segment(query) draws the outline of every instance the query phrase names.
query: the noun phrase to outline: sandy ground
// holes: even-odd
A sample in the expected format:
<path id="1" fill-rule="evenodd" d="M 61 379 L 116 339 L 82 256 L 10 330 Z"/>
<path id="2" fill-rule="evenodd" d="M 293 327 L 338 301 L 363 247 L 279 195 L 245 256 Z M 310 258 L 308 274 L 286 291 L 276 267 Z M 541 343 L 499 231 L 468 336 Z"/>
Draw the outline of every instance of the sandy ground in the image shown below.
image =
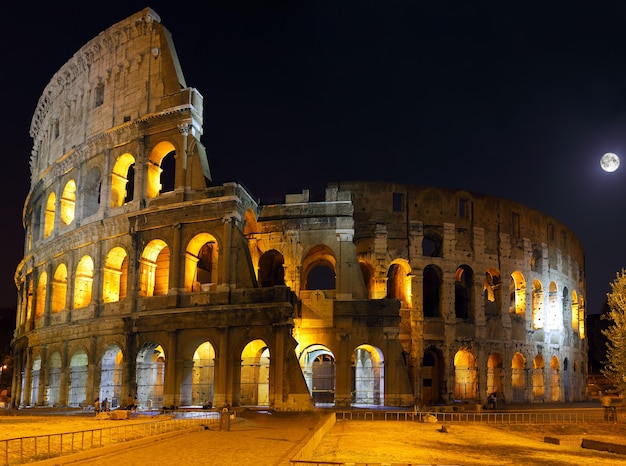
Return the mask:
<path id="1" fill-rule="evenodd" d="M 431 464 L 446 465 L 611 465 L 626 464 L 626 456 L 581 448 L 582 438 L 626 445 L 626 424 L 548 425 L 513 425 L 509 426 L 465 423 L 433 424 L 410 421 L 339 421 L 314 452 L 311 461 L 337 461 L 386 465 L 397 463 L 417 465 Z M 88 452 L 31 463 L 43 466 L 66 464 L 103 466 L 112 464 L 143 465 L 147 463 L 198 465 L 235 465 L 252 464 L 260 466 L 288 465 L 290 460 L 321 419 L 322 413 L 267 413 L 245 412 L 230 423 L 229 430 L 220 430 L 219 424 L 181 434 L 174 434 L 101 448 Z M 142 422 L 142 419 L 115 421 L 97 420 L 91 417 L 63 416 L 46 416 L 40 419 L 29 416 L 0 416 L 0 439 L 18 436 L 86 429 L 93 429 L 95 425 L 106 426 L 110 423 Z M 559 445 L 544 442 L 546 436 L 559 439 Z"/>

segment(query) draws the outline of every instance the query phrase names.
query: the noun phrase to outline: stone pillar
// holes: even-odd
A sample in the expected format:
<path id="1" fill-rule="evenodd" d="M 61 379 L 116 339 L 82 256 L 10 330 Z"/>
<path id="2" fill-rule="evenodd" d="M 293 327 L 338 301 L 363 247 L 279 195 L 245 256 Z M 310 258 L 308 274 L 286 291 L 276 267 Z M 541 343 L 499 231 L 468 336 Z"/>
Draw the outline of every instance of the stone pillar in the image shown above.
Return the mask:
<path id="1" fill-rule="evenodd" d="M 351 336 L 350 332 L 345 331 L 337 335 L 340 339 L 339 350 L 335 360 L 336 369 L 335 404 L 338 407 L 350 407 L 352 398 L 351 387 L 352 375 L 350 342 Z"/>
<path id="2" fill-rule="evenodd" d="M 179 392 L 176 387 L 177 387 L 176 373 L 177 347 L 178 334 L 177 331 L 168 332 L 168 353 L 166 356 L 165 378 L 164 387 L 163 406 L 168 406 L 175 405 L 175 401 Z"/>
<path id="3" fill-rule="evenodd" d="M 229 332 L 229 327 L 221 327 L 217 330 L 219 331 L 218 352 L 216 359 L 215 376 L 214 395 L 213 406 L 221 406 L 227 402 L 228 396 L 227 385 L 229 370 L 230 358 L 228 346 Z"/>

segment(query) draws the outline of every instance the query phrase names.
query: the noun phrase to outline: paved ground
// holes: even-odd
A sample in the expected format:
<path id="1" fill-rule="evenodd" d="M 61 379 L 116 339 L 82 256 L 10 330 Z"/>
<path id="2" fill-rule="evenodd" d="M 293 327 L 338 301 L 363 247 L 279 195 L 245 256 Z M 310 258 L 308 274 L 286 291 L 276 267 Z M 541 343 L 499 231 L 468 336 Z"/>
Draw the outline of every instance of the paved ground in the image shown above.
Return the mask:
<path id="1" fill-rule="evenodd" d="M 101 466 L 113 464 L 144 465 L 149 462 L 171 465 L 232 465 L 285 466 L 320 423 L 326 411 L 307 413 L 278 413 L 245 411 L 230 423 L 229 430 L 220 430 L 219 424 L 182 434 L 172 434 L 98 449 L 73 455 L 32 463 L 41 466 L 66 465 L 71 464 L 77 466 L 88 465 Z M 521 446 L 511 447 L 520 440 L 499 435 L 496 430 L 474 433 L 469 428 L 452 426 L 449 433 L 438 432 L 441 426 L 418 423 L 385 423 L 384 430 L 373 429 L 371 422 L 341 423 L 324 442 L 325 447 L 316 451 L 316 459 L 330 461 L 342 460 L 338 453 L 343 451 L 352 454 L 380 452 L 378 464 L 394 463 L 387 451 L 416 446 L 422 451 L 432 451 L 432 445 L 451 440 L 458 443 L 460 451 L 469 455 L 473 445 L 485 439 L 495 443 L 497 437 L 505 443 L 504 453 L 513 453 L 519 450 L 522 458 L 529 450 L 529 444 L 535 452 L 546 448 L 554 453 L 564 453 L 568 447 L 576 462 L 551 462 L 502 463 L 490 461 L 491 464 L 626 464 L 626 458 L 584 451 L 580 447 L 580 438 L 589 432 L 540 431 L 524 432 Z M 565 410 L 576 409 L 602 412 L 599 403 L 595 401 L 590 403 L 525 405 L 506 405 L 499 409 L 508 411 L 539 410 Z M 543 444 L 543 435 L 561 435 L 565 442 L 560 446 Z M 412 464 L 441 464 L 441 456 L 433 456 Z M 455 462 L 446 461 L 445 464 L 488 464 L 483 462 L 469 462 L 462 456 Z M 571 437 L 571 445 L 566 445 L 565 437 Z M 411 458 L 419 460 L 416 451 Z M 422 441 L 427 442 L 426 447 L 419 445 Z M 442 451 L 453 448 L 446 445 Z"/>

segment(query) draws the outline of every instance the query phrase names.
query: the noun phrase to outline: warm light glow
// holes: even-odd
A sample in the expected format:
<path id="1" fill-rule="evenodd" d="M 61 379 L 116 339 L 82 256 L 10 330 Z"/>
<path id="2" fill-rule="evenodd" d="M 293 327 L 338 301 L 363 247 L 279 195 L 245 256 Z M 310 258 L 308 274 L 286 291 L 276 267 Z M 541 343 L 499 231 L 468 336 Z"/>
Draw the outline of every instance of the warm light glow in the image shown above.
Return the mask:
<path id="1" fill-rule="evenodd" d="M 56 196 L 54 192 L 50 192 L 46 205 L 45 217 L 44 226 L 44 238 L 49 237 L 52 232 L 54 227 L 56 207 Z"/>
<path id="2" fill-rule="evenodd" d="M 91 302 L 94 271 L 94 263 L 91 257 L 85 254 L 80 260 L 76 268 L 74 290 L 74 308 L 79 308 L 87 306 Z"/>
<path id="3" fill-rule="evenodd" d="M 76 189 L 76 185 L 74 180 L 69 180 L 66 184 L 62 193 L 60 203 L 61 204 L 60 211 L 60 217 L 62 222 L 66 225 L 70 225 L 75 217 Z"/>
<path id="4" fill-rule="evenodd" d="M 126 188 L 128 183 L 128 176 L 130 167 L 135 163 L 135 159 L 131 154 L 125 153 L 116 160 L 111 177 L 111 207 L 115 207 L 122 206 L 127 196 Z"/>
<path id="5" fill-rule="evenodd" d="M 162 188 L 161 175 L 162 170 L 161 166 L 163 159 L 176 149 L 170 142 L 160 142 L 152 151 L 147 166 L 148 183 L 146 194 L 147 198 L 153 198 L 158 196 Z M 173 155 L 169 155 L 169 156 L 173 157 Z"/>

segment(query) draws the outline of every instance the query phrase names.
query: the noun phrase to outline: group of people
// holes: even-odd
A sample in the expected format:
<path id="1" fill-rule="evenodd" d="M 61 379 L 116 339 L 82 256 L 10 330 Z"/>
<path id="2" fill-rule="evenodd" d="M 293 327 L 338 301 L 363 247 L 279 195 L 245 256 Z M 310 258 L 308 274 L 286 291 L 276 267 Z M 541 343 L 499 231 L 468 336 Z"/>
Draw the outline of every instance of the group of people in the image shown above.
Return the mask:
<path id="1" fill-rule="evenodd" d="M 102 412 L 110 412 L 110 402 L 107 397 L 103 399 L 105 400 L 100 401 L 100 398 L 96 398 L 94 402 L 94 411 L 96 415 Z M 124 409 L 131 411 L 136 411 L 138 406 L 138 401 L 136 396 L 134 397 L 129 394 Z"/>
<path id="2" fill-rule="evenodd" d="M 94 402 L 94 410 L 96 415 L 97 415 L 101 412 L 109 412 L 110 410 L 110 403 L 108 399 L 109 398 L 103 398 L 102 403 L 98 397 Z"/>

